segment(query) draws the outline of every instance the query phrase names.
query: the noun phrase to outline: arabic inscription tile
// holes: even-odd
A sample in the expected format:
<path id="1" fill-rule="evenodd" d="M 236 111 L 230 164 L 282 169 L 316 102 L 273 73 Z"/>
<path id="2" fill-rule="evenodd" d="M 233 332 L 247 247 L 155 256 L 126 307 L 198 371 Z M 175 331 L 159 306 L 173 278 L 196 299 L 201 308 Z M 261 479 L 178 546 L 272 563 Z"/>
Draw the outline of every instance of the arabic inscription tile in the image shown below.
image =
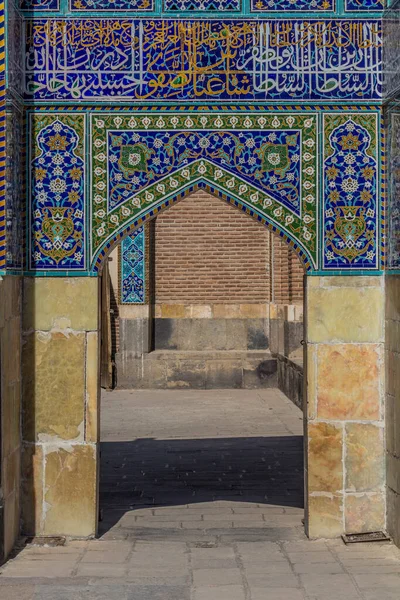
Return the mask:
<path id="1" fill-rule="evenodd" d="M 209 100 L 229 101 L 340 100 L 379 100 L 381 96 L 381 80 L 382 50 L 381 25 L 378 20 L 301 20 L 259 19 L 248 20 L 108 19 L 95 18 L 91 19 L 36 19 L 26 21 L 27 36 L 25 96 L 27 100 L 60 101 L 98 100 L 103 101 L 192 101 L 205 103 Z"/>

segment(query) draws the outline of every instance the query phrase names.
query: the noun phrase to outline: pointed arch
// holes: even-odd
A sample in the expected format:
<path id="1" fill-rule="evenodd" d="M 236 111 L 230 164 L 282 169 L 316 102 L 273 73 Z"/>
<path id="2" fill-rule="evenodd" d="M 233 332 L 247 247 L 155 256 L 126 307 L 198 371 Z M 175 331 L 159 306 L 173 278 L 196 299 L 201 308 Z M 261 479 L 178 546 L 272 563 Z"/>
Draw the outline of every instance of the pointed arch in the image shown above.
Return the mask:
<path id="1" fill-rule="evenodd" d="M 140 226 L 154 218 L 159 214 L 196 191 L 201 189 L 226 202 L 254 219 L 263 225 L 286 242 L 293 251 L 297 254 L 307 273 L 313 272 L 314 267 L 314 263 L 313 259 L 305 248 L 286 231 L 280 226 L 259 212 L 251 205 L 242 199 L 238 199 L 222 190 L 204 178 L 202 178 L 197 181 L 183 190 L 146 208 L 141 214 L 124 223 L 119 230 L 112 235 L 101 247 L 93 258 L 91 269 L 94 275 L 101 272 L 105 259 L 116 246 L 126 237 L 132 233 Z"/>

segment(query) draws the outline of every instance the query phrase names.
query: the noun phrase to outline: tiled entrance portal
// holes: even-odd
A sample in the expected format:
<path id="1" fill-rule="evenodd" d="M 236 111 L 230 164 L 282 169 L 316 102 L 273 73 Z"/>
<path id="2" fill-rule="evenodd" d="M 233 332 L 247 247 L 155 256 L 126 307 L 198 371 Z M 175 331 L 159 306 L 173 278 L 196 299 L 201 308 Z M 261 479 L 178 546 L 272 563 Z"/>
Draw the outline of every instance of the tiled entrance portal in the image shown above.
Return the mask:
<path id="1" fill-rule="evenodd" d="M 220 536 L 229 536 L 231 540 L 275 538 L 302 535 L 303 501 L 303 461 L 302 414 L 278 389 L 261 390 L 163 391 L 127 391 L 102 393 L 102 429 L 100 498 L 101 512 L 100 533 L 108 537 L 144 539 L 214 540 Z"/>

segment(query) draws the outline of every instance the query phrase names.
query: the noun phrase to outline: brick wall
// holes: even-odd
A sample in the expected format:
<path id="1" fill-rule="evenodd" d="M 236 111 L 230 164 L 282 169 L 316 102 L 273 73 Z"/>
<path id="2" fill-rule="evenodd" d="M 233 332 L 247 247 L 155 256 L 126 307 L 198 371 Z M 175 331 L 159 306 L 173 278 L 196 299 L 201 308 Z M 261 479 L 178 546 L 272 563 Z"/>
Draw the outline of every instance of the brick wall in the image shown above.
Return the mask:
<path id="1" fill-rule="evenodd" d="M 269 230 L 235 208 L 203 191 L 199 191 L 186 198 L 157 217 L 155 228 L 155 303 L 188 303 L 193 304 L 216 303 L 251 303 L 270 302 L 270 279 Z"/>
<path id="2" fill-rule="evenodd" d="M 271 254 L 271 261 L 273 272 L 272 297 L 272 301 L 277 304 L 302 303 L 303 297 L 303 285 L 304 269 L 300 260 L 293 250 L 278 236 L 272 235 L 272 242 L 273 246 Z"/>

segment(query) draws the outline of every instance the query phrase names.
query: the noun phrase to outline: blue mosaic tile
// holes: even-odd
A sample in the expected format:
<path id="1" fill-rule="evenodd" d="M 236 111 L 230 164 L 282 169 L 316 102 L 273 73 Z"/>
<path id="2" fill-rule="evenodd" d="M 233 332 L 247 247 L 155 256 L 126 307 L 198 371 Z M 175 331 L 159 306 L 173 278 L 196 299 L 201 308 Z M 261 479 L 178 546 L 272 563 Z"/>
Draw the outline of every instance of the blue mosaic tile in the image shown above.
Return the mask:
<path id="1" fill-rule="evenodd" d="M 251 0 L 251 8 L 252 12 L 263 12 L 288 11 L 293 12 L 302 11 L 302 12 L 319 10 L 324 12 L 335 11 L 335 0 Z"/>
<path id="2" fill-rule="evenodd" d="M 21 10 L 34 11 L 59 11 L 59 0 L 20 0 L 20 6 Z"/>
<path id="3" fill-rule="evenodd" d="M 193 11 L 224 12 L 241 11 L 241 0 L 164 0 L 164 8 L 165 12 L 183 11 Z"/>
<path id="4" fill-rule="evenodd" d="M 136 304 L 145 302 L 145 229 L 142 225 L 132 234 L 122 240 L 120 248 L 120 300 L 122 304 Z"/>
<path id="5" fill-rule="evenodd" d="M 385 0 L 345 0 L 345 7 L 346 11 L 350 11 L 354 12 L 361 11 L 383 11 L 385 4 Z"/>
<path id="6" fill-rule="evenodd" d="M 25 96 L 27 100 L 58 101 L 98 100 L 112 102 L 124 100 L 149 101 L 214 101 L 353 100 L 379 100 L 381 96 L 382 43 L 380 22 L 376 20 L 363 21 L 345 20 L 216 20 L 106 19 L 84 19 L 52 20 L 38 19 L 27 22 L 26 82 Z"/>
<path id="7" fill-rule="evenodd" d="M 390 154 L 389 171 L 390 175 L 388 219 L 388 257 L 387 259 L 388 267 L 394 269 L 400 269 L 400 114 L 392 114 L 390 125 Z"/>
<path id="8" fill-rule="evenodd" d="M 120 11 L 134 11 L 136 12 L 143 11 L 147 12 L 155 10 L 154 0 L 118 0 L 114 2 L 110 0 L 70 0 L 70 7 L 71 11 L 81 11 L 85 10 L 96 11 L 106 11 L 114 14 Z"/>
<path id="9" fill-rule="evenodd" d="M 300 216 L 301 202 L 301 131 L 289 129 L 282 131 L 275 129 L 268 129 L 257 131 L 240 131 L 230 130 L 205 132 L 193 131 L 177 132 L 173 131 L 108 131 L 108 212 L 112 211 L 152 183 L 156 182 L 183 167 L 202 159 L 223 167 L 229 172 L 239 175 L 241 179 L 255 185 L 262 191 Z"/>
<path id="10" fill-rule="evenodd" d="M 379 174 L 377 156 L 377 115 L 362 116 L 339 114 L 324 115 L 324 229 L 323 268 L 328 269 L 377 269 L 379 256 L 378 235 L 379 202 L 378 180 Z"/>
<path id="11" fill-rule="evenodd" d="M 85 268 L 85 175 L 84 152 L 84 115 L 34 115 L 31 121 L 32 142 L 30 168 L 30 192 L 31 202 L 30 211 L 31 247 L 30 268 L 34 270 L 49 270 L 53 269 L 74 270 L 81 270 Z"/>
<path id="12" fill-rule="evenodd" d="M 21 242 L 23 238 L 22 232 L 23 204 L 22 200 L 24 191 L 23 177 L 24 171 L 24 159 L 22 133 L 23 129 L 23 115 L 22 110 L 12 105 L 7 108 L 6 115 L 6 184 L 5 193 L 6 215 L 6 267 L 9 269 L 21 269 L 23 265 L 23 250 Z"/>

